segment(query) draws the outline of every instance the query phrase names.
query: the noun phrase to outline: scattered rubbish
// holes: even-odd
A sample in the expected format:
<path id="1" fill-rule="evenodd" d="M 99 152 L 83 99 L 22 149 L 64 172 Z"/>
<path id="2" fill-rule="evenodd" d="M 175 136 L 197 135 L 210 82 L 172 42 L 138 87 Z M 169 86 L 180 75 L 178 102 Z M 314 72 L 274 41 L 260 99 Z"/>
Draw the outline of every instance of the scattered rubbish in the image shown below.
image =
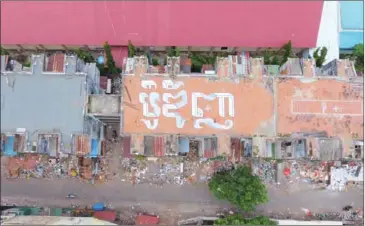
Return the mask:
<path id="1" fill-rule="evenodd" d="M 343 211 L 348 211 L 352 209 L 352 206 L 348 205 L 344 207 L 343 206 Z"/>
<path id="2" fill-rule="evenodd" d="M 275 177 L 276 171 L 275 166 L 275 162 L 263 160 L 264 159 L 255 159 L 252 166 L 253 168 L 253 174 L 256 175 L 262 180 L 266 183 L 275 183 Z"/>
<path id="3" fill-rule="evenodd" d="M 67 195 L 66 198 L 71 199 L 77 198 L 76 197 L 76 195 L 71 193 Z"/>

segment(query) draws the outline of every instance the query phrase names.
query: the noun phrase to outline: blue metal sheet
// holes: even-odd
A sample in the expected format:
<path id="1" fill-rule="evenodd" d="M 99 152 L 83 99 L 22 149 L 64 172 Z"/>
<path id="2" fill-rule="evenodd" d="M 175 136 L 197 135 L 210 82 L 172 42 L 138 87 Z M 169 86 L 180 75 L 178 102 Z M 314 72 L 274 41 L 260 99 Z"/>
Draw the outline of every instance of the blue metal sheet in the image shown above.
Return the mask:
<path id="1" fill-rule="evenodd" d="M 341 1 L 340 4 L 341 22 L 341 26 L 343 30 L 362 30 L 364 29 L 364 25 L 363 21 L 364 13 L 363 8 L 364 10 L 363 1 Z"/>
<path id="2" fill-rule="evenodd" d="M 14 150 L 14 146 L 15 140 L 14 136 L 8 136 L 6 137 L 5 146 L 5 150 L 4 155 L 7 156 L 15 156 L 17 154 Z"/>
<path id="3" fill-rule="evenodd" d="M 90 157 L 97 157 L 99 153 L 99 140 L 97 139 L 92 139 L 91 144 L 91 152 L 89 154 Z"/>
<path id="4" fill-rule="evenodd" d="M 340 32 L 340 49 L 352 49 L 356 44 L 363 43 L 364 32 Z"/>

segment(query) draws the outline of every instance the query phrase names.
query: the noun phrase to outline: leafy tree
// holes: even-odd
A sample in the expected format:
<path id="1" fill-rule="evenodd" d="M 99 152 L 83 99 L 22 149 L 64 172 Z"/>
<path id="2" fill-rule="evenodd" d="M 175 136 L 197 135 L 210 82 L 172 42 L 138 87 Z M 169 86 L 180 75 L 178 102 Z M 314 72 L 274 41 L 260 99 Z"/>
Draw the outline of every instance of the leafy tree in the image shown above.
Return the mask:
<path id="1" fill-rule="evenodd" d="M 328 51 L 326 47 L 321 47 L 323 48 L 318 48 L 314 51 L 313 56 L 314 60 L 315 58 L 316 67 L 322 67 L 324 62 L 326 58 L 327 53 Z"/>
<path id="2" fill-rule="evenodd" d="M 292 45 L 291 41 L 288 41 L 287 43 L 282 46 L 279 50 L 275 51 L 274 51 L 270 48 L 264 49 L 263 51 L 259 51 L 257 54 L 257 56 L 262 56 L 264 59 L 264 64 L 267 65 L 278 65 L 280 66 L 287 62 L 288 58 L 291 57 L 295 57 L 295 54 L 293 54 L 292 49 Z"/>
<path id="3" fill-rule="evenodd" d="M 9 52 L 7 50 L 0 46 L 0 55 L 9 55 Z"/>
<path id="4" fill-rule="evenodd" d="M 289 57 L 293 57 L 294 55 L 292 51 L 292 44 L 291 40 L 289 41 L 287 42 L 289 43 L 284 44 L 282 47 L 279 51 L 279 52 L 283 52 L 282 57 L 282 61 L 281 59 L 280 65 L 282 65 L 287 62 L 287 61 Z"/>
<path id="5" fill-rule="evenodd" d="M 135 56 L 136 50 L 134 46 L 131 41 L 128 41 L 128 57 L 132 57 L 131 58 Z"/>
<path id="6" fill-rule="evenodd" d="M 106 43 L 105 41 L 104 46 L 104 50 L 106 55 L 107 61 L 107 72 L 110 74 L 116 74 L 120 73 L 120 69 L 115 66 L 115 62 L 111 53 L 111 48 L 107 41 Z"/>
<path id="7" fill-rule="evenodd" d="M 176 57 L 180 56 L 180 52 L 179 48 L 178 48 L 174 46 L 168 48 L 168 54 L 166 54 L 170 57 Z"/>
<path id="8" fill-rule="evenodd" d="M 257 217 L 253 218 L 249 218 L 245 219 L 243 216 L 236 214 L 235 215 L 231 215 L 224 218 L 218 219 L 214 222 L 214 225 L 277 225 L 277 223 L 276 222 L 269 219 L 268 217 L 262 216 Z"/>
<path id="9" fill-rule="evenodd" d="M 358 44 L 354 46 L 352 54 L 353 58 L 355 61 L 355 65 L 356 71 L 360 72 L 364 72 L 364 44 Z"/>
<path id="10" fill-rule="evenodd" d="M 80 48 L 79 47 L 76 51 L 76 54 L 78 58 L 83 60 L 86 63 L 91 63 L 95 62 L 95 58 L 92 56 L 90 52 Z"/>
<path id="11" fill-rule="evenodd" d="M 206 64 L 209 65 L 214 65 L 216 61 L 217 56 L 215 55 L 210 55 L 197 53 L 193 53 L 191 57 L 192 67 L 192 71 L 195 72 L 201 72 L 201 70 L 202 66 Z"/>
<path id="12" fill-rule="evenodd" d="M 219 172 L 213 176 L 211 181 L 209 183 L 209 187 L 212 193 L 219 199 L 224 199 L 236 205 L 240 208 L 245 211 L 251 211 L 255 209 L 256 205 L 268 202 L 268 196 L 267 191 L 265 186 L 259 178 L 259 177 L 252 175 L 251 169 L 245 166 L 241 166 L 231 171 Z"/>

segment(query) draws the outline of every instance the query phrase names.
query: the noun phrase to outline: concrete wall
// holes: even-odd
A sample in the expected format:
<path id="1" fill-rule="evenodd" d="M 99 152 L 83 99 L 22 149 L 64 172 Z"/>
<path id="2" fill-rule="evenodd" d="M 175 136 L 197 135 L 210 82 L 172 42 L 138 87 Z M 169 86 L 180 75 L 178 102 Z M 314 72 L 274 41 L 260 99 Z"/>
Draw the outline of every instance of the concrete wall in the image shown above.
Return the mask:
<path id="1" fill-rule="evenodd" d="M 318 34 L 316 47 L 327 47 L 328 51 L 325 63 L 327 63 L 335 59 L 339 59 L 339 3 L 336 1 L 324 1 L 323 4 L 322 14 L 320 24 L 319 30 Z M 310 54 L 312 55 L 315 49 L 311 49 Z"/>
<path id="2" fill-rule="evenodd" d="M 132 135 L 133 150 L 143 148 L 143 135 L 164 135 L 169 134 L 195 136 L 218 136 L 219 153 L 229 153 L 231 148 L 230 137 L 255 137 L 254 144 L 261 152 L 257 155 L 264 155 L 265 137 L 285 137 L 295 133 L 305 133 L 324 132 L 329 135 L 341 138 L 343 145 L 344 153 L 349 153 L 353 140 L 363 138 L 363 80 L 348 77 L 347 68 L 351 67 L 351 62 L 343 60 L 335 64 L 337 75 L 331 76 L 315 75 L 314 61 L 308 60 L 303 60 L 302 75 L 293 76 L 289 75 L 269 76 L 262 75 L 263 62 L 259 59 L 250 59 L 250 75 L 240 76 L 228 76 L 229 71 L 219 70 L 217 75 L 207 77 L 187 75 L 182 76 L 178 75 L 173 79 L 165 75 L 155 76 L 149 76 L 136 65 L 136 75 L 124 77 L 123 104 L 123 125 L 121 129 L 122 135 Z"/>
<path id="3" fill-rule="evenodd" d="M 92 118 L 84 118 L 86 107 L 85 105 L 87 96 L 93 90 L 97 92 L 98 69 L 93 65 L 87 65 L 81 70 L 86 72 L 76 73 L 75 63 L 76 59 L 70 62 L 71 58 L 66 57 L 66 69 L 65 73 L 47 73 L 43 72 L 43 56 L 33 56 L 33 66 L 31 72 L 2 72 L 1 77 L 1 132 L 15 132 L 17 128 L 25 128 L 28 133 L 29 141 L 36 141 L 39 132 L 50 132 L 55 131 L 61 133 L 64 148 L 68 148 L 71 140 L 71 134 L 75 133 L 79 134 L 86 133 L 93 137 L 97 136 L 100 130 L 101 124 Z"/>

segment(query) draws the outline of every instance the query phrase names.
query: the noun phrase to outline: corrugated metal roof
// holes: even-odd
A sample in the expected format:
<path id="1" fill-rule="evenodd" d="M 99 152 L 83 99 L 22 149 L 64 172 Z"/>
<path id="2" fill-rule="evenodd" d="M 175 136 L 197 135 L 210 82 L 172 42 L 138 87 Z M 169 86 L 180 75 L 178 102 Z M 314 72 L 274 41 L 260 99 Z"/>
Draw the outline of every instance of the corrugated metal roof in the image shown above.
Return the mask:
<path id="1" fill-rule="evenodd" d="M 138 215 L 136 218 L 136 225 L 157 225 L 159 222 L 159 218 L 158 216 L 148 215 Z"/>
<path id="2" fill-rule="evenodd" d="M 137 46 L 210 46 L 223 47 L 281 47 L 287 40 L 292 40 L 293 47 L 315 47 L 316 45 L 323 5 L 323 1 L 273 1 L 269 2 L 259 1 L 167 1 L 73 1 L 2 1 L 1 6 L 1 35 L 2 45 L 20 44 L 67 45 L 82 45 L 101 46 L 106 40 L 111 45 L 127 45 L 128 40 L 132 40 L 133 44 Z"/>

